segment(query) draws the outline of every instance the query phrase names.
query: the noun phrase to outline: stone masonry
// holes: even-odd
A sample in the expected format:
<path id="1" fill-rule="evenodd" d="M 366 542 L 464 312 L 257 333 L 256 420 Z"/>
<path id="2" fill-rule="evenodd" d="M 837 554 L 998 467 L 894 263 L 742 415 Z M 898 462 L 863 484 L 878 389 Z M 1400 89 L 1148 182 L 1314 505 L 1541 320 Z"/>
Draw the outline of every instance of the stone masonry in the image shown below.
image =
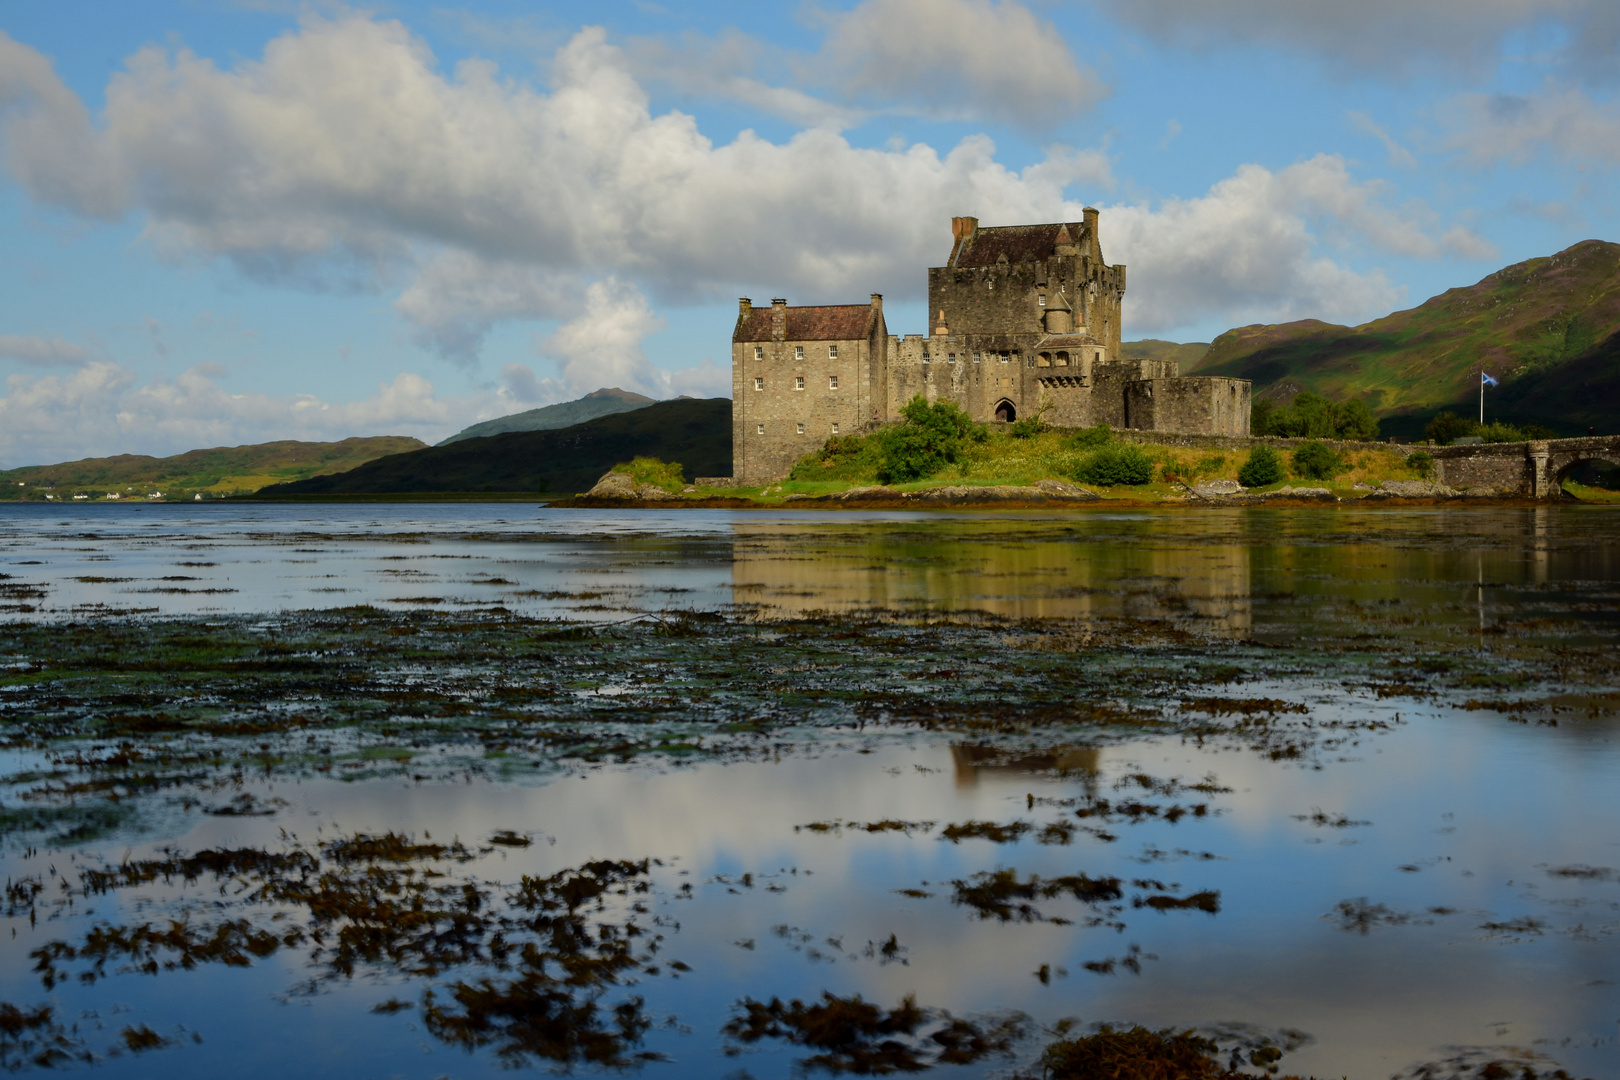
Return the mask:
<path id="1" fill-rule="evenodd" d="M 1249 433 L 1250 385 L 1246 380 L 1180 377 L 1176 363 L 1121 357 L 1121 311 L 1127 268 L 1102 261 L 1097 210 L 1086 208 L 1082 222 L 982 228 L 975 217 L 952 218 L 953 246 L 945 265 L 928 270 L 929 334 L 888 336 L 877 293 L 869 306 L 791 307 L 778 298 L 767 311 L 743 298 L 733 339 L 734 479 L 742 484 L 783 478 L 797 459 L 822 445 L 829 436 L 858 432 L 898 416 L 900 407 L 915 396 L 958 403 L 975 420 L 1001 423 L 1036 414 L 1055 427 L 1080 427 L 1105 423 L 1117 429 L 1246 437 Z"/>

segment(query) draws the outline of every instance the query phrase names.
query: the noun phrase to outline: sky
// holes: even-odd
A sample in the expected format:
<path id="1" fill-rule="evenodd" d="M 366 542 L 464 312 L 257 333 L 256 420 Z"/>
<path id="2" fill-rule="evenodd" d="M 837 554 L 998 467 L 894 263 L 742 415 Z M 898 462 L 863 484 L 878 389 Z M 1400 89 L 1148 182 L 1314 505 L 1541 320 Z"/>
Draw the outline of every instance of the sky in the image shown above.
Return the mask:
<path id="1" fill-rule="evenodd" d="M 1610 0 L 1027 0 L 852 0 L 779 4 L 618 2 L 336 3 L 265 0 L 0 0 L 0 467 L 266 441 L 407 433 L 434 442 L 474 422 L 616 386 L 654 396 L 730 396 L 729 343 L 738 298 L 856 304 L 881 291 L 891 333 L 925 333 L 926 269 L 949 255 L 951 215 L 974 215 L 986 225 L 1072 220 L 1098 206 L 1105 260 L 1129 265 L 1125 336 L 1204 342 L 1232 326 L 1312 318 L 1355 325 L 1588 238 L 1620 240 L 1620 5 Z"/>

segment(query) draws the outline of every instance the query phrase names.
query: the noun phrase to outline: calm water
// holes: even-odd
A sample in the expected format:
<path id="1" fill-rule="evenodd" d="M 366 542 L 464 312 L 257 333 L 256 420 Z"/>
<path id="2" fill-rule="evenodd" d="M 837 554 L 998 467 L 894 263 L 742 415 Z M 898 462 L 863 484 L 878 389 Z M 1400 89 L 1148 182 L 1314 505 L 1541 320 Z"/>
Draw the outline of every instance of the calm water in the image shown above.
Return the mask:
<path id="1" fill-rule="evenodd" d="M 360 605 L 617 622 L 673 609 L 758 621 L 890 612 L 909 620 L 971 615 L 1169 631 L 1187 654 L 1277 655 L 1279 663 L 1226 695 L 1285 703 L 1322 729 L 1347 723 L 1356 736 L 1303 759 L 1272 757 L 1236 742 L 1138 730 L 1064 737 L 1060 752 L 1020 756 L 956 734 L 877 729 L 783 733 L 771 754 L 561 765 L 524 780 L 233 776 L 227 794 L 248 792 L 274 812 L 260 818 L 171 813 L 163 825 L 55 849 L 5 840 L 8 879 L 178 850 L 311 843 L 342 833 L 395 831 L 477 843 L 507 828 L 534 840 L 443 869 L 452 879 L 508 883 L 601 859 L 656 859 L 641 901 L 665 937 L 660 956 L 691 967 L 647 977 L 633 988 L 655 1020 L 638 1047 L 669 1058 L 638 1067 L 646 1077 L 790 1076 L 806 1050 L 766 1040 L 726 1056 L 720 1030 L 737 999 L 856 993 L 889 1006 L 906 996 L 961 1017 L 1021 1010 L 1032 1022 L 1019 1056 L 937 1073 L 1000 1076 L 1039 1050 L 1039 1026 L 1062 1019 L 1299 1032 L 1283 1071 L 1378 1079 L 1457 1054 L 1544 1055 L 1581 1076 L 1620 1078 L 1620 687 L 1605 680 L 1620 649 L 1620 514 L 1594 507 L 922 515 L 559 511 L 503 506 L 0 507 L 0 618 L 49 624 L 159 616 L 220 617 Z M 29 951 L 104 924 L 239 912 L 207 878 L 115 892 L 0 926 L 0 1000 L 55 1005 L 99 1054 L 125 1024 L 147 1024 L 175 1045 L 100 1062 L 109 1075 L 473 1076 L 501 1073 L 500 1057 L 435 1039 L 416 1007 L 381 1015 L 372 1006 L 434 984 L 379 966 L 313 985 L 304 949 L 286 949 L 241 968 L 212 965 L 147 975 L 109 964 L 101 981 L 42 987 Z M 1108 919 L 1067 897 L 1038 901 L 1043 921 L 983 919 L 953 899 L 952 882 L 1004 868 L 1049 879 L 1082 872 L 1132 882 Z M 1203 816 L 1119 815 L 1066 844 L 942 838 L 947 823 L 1097 824 L 1074 808 L 1150 796 L 1139 775 L 1163 781 L 1154 805 L 1205 803 Z M 1347 674 L 1339 659 L 1372 643 L 1381 649 L 1371 668 L 1396 682 L 1404 649 L 1478 672 L 1478 692 L 1379 692 Z M 36 751 L 6 751 L 5 807 L 39 781 Z M 1219 913 L 1131 906 L 1131 898 L 1219 891 Z M 1490 685 L 1490 674 L 1562 664 L 1570 683 Z M 1128 687 L 1140 644 L 1125 640 L 1104 660 Z M 805 829 L 813 823 L 908 822 L 909 830 Z"/>

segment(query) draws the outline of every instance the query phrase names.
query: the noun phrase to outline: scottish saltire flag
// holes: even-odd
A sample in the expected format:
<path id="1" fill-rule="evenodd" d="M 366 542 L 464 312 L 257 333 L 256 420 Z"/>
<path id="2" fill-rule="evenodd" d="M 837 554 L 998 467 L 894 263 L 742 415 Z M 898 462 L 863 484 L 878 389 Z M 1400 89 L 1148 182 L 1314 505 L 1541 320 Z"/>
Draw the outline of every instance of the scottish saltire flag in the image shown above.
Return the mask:
<path id="1" fill-rule="evenodd" d="M 1482 382 L 1482 386 L 1497 386 L 1499 381 L 1492 377 L 1488 374 L 1482 371 L 1481 374 Z"/>

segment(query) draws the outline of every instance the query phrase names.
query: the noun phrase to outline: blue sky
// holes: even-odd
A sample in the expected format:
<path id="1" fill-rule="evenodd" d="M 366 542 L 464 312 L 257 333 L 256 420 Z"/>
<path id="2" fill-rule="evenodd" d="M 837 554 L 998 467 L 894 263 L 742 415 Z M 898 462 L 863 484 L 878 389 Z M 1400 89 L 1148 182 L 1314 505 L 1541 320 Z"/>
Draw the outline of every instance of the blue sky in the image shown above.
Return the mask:
<path id="1" fill-rule="evenodd" d="M 1586 238 L 1620 239 L 1614 168 L 1620 159 L 1620 4 L 1588 0 L 1135 0 L 1130 5 L 999 0 L 865 0 L 794 5 L 617 3 L 339 4 L 238 0 L 0 2 L 0 466 L 290 438 L 400 433 L 436 440 L 471 422 L 617 385 L 657 396 L 726 394 L 736 296 L 850 303 L 884 292 L 891 332 L 923 332 L 925 271 L 949 252 L 949 216 L 970 213 L 989 225 L 1077 218 L 1082 205 L 1100 206 L 1105 258 L 1130 265 L 1126 336 L 1205 340 L 1232 326 L 1304 318 L 1358 323 Z"/>

